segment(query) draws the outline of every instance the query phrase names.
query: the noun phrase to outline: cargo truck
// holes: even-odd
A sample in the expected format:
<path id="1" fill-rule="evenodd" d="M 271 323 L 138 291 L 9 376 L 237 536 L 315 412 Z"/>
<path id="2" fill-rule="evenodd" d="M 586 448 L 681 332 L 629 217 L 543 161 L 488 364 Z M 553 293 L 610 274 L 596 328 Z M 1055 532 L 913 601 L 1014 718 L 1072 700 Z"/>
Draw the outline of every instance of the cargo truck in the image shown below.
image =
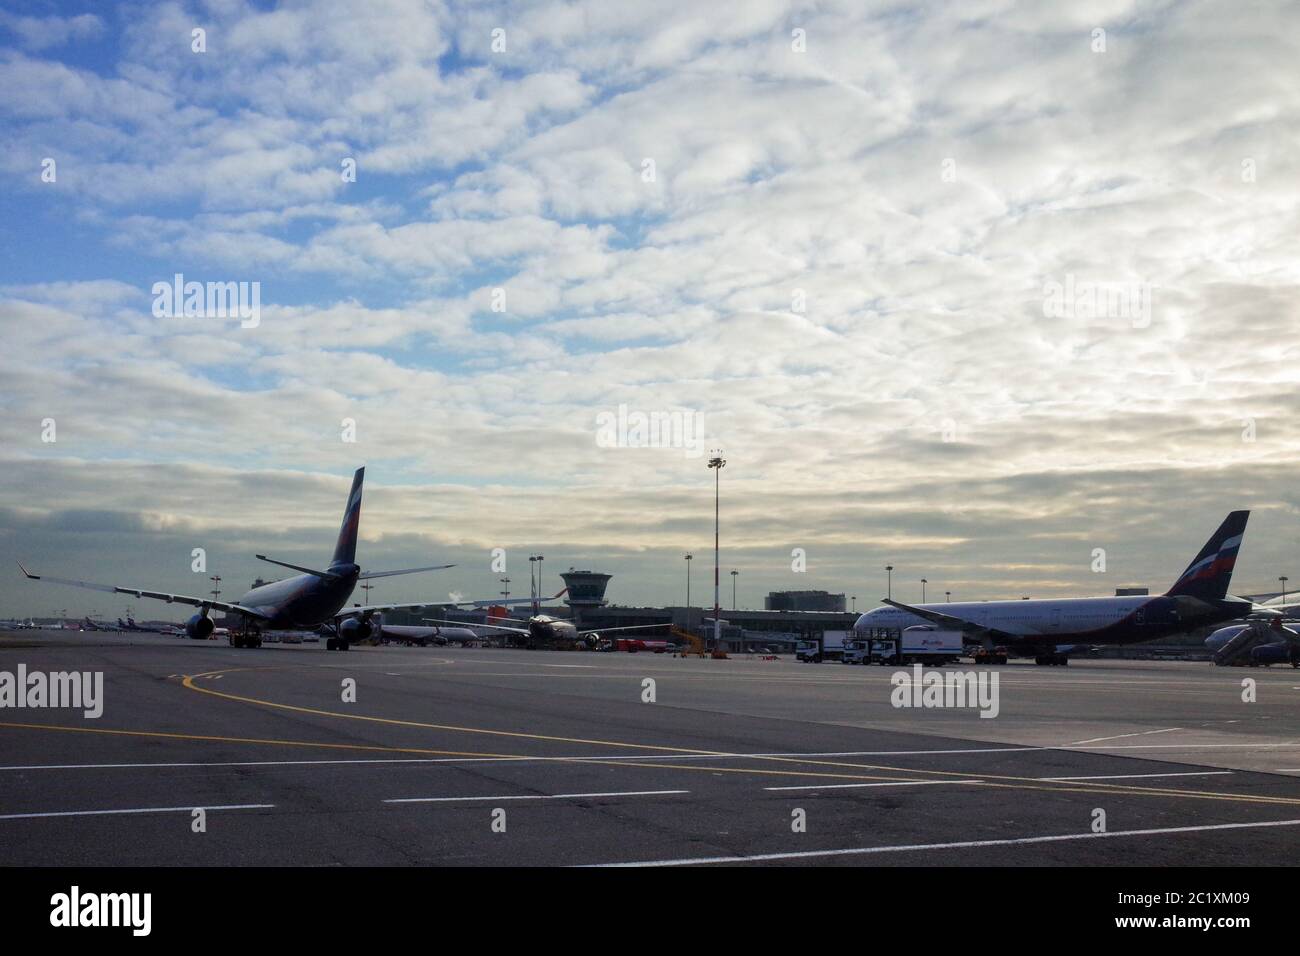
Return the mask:
<path id="1" fill-rule="evenodd" d="M 963 650 L 962 631 L 940 629 L 932 625 L 918 625 L 903 629 L 901 633 L 887 629 L 876 629 L 856 635 L 845 643 L 844 663 L 875 663 L 885 666 L 907 665 L 916 663 L 940 665 L 958 661 Z"/>
<path id="2" fill-rule="evenodd" d="M 851 632 L 840 630 L 827 630 L 820 641 L 815 640 L 799 641 L 796 647 L 796 660 L 803 662 L 819 663 L 824 660 L 840 660 L 845 652 L 846 641 Z"/>

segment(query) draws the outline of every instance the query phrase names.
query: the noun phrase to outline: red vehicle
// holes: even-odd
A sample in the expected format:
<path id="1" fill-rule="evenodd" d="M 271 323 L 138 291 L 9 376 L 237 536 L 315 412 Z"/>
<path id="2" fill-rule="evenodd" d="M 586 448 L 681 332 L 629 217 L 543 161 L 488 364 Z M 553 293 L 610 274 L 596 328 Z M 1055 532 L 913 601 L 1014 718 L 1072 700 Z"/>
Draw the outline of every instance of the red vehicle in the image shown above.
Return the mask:
<path id="1" fill-rule="evenodd" d="M 657 653 L 663 653 L 675 650 L 675 644 L 667 641 L 657 640 L 648 640 L 637 638 L 621 638 L 613 641 L 609 649 L 615 651 L 623 651 L 634 653 L 641 651 Z"/>

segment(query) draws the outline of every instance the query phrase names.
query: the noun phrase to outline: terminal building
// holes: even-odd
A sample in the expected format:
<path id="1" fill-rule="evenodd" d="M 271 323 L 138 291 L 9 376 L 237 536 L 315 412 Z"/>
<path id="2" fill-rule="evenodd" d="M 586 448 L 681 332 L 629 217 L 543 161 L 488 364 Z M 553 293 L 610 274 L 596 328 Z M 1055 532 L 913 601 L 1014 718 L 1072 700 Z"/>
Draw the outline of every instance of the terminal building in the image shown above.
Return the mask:
<path id="1" fill-rule="evenodd" d="M 802 591 L 770 591 L 765 600 L 765 609 L 775 611 L 807 611 L 844 612 L 846 608 L 845 594 L 833 594 L 820 590 L 804 590 Z"/>

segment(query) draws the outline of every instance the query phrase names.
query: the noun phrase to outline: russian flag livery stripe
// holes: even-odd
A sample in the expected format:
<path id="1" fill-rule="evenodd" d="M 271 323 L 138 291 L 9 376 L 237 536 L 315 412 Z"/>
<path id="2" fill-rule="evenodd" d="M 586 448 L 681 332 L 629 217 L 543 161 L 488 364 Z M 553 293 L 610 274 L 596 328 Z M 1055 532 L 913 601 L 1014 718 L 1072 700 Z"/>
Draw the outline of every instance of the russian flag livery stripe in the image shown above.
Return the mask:
<path id="1" fill-rule="evenodd" d="M 1228 516 L 1168 592 L 1170 596 L 1185 595 L 1209 601 L 1220 600 L 1226 596 L 1236 558 L 1243 538 L 1250 511 L 1235 511 Z"/>

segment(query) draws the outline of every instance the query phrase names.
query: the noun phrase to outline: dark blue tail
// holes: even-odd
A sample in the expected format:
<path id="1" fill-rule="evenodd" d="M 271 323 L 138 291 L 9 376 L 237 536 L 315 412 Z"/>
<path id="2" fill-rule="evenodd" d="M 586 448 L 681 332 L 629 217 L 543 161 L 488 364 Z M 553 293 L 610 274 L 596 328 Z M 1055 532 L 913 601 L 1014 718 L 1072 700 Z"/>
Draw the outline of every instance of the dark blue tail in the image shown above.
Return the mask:
<path id="1" fill-rule="evenodd" d="M 1231 512 L 1168 592 L 1168 596 L 1185 595 L 1208 601 L 1218 601 L 1226 596 L 1238 551 L 1246 528 L 1249 511 L 1244 510 Z"/>
<path id="2" fill-rule="evenodd" d="M 352 487 L 347 503 L 331 564 L 355 564 L 356 546 L 359 526 L 364 470 L 364 465 L 355 472 Z"/>

